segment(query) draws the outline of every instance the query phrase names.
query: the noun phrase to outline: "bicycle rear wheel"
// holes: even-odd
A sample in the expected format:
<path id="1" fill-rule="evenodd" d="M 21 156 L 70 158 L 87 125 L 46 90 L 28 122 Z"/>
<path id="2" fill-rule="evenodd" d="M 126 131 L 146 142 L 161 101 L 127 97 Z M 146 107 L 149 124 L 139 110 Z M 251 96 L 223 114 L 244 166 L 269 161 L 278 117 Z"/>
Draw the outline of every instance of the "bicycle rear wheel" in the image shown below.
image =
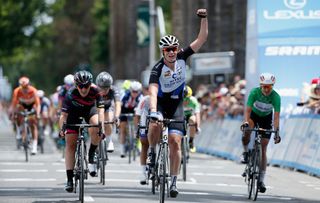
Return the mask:
<path id="1" fill-rule="evenodd" d="M 258 185 L 260 177 L 260 170 L 261 154 L 261 147 L 259 146 L 254 150 L 254 154 L 253 167 L 252 188 L 252 197 L 251 195 L 252 200 L 256 201 L 258 194 L 259 189 Z"/>
<path id="2" fill-rule="evenodd" d="M 160 199 L 160 203 L 164 203 L 165 198 L 165 194 L 167 186 L 167 177 L 166 175 L 167 171 L 167 167 L 168 151 L 168 147 L 167 143 L 163 143 L 162 148 L 163 146 L 163 148 L 160 155 L 159 173 L 159 178 L 160 188 L 159 195 Z"/>
<path id="3" fill-rule="evenodd" d="M 84 179 L 85 177 L 84 172 L 85 174 L 84 168 L 85 164 L 84 163 L 84 156 L 85 158 L 84 150 L 85 152 L 84 145 L 84 140 L 81 140 L 79 148 L 80 149 L 79 154 L 80 155 L 79 158 L 80 173 L 79 176 L 79 199 L 81 203 L 85 202 L 84 201 Z"/>
<path id="4" fill-rule="evenodd" d="M 29 160 L 29 146 L 31 137 L 30 132 L 31 134 L 30 128 L 27 126 L 25 126 L 25 133 L 26 135 L 25 140 L 23 144 L 24 149 L 25 153 L 25 161 L 28 162 Z"/>
<path id="5" fill-rule="evenodd" d="M 183 180 L 186 181 L 187 177 L 187 138 L 185 135 L 182 139 L 181 146 L 182 144 L 181 154 L 182 152 L 182 168 Z"/>

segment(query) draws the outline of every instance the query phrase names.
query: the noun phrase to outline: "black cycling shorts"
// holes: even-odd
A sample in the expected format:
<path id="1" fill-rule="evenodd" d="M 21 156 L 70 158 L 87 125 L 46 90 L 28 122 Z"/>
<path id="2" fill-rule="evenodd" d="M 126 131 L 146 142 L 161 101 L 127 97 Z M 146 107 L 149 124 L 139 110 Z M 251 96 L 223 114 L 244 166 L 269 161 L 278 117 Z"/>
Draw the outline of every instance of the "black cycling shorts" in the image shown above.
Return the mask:
<path id="1" fill-rule="evenodd" d="M 86 123 L 89 123 L 91 117 L 97 114 L 98 114 L 98 112 L 96 106 L 93 106 L 89 109 L 84 111 L 74 110 L 74 113 L 69 113 L 67 119 L 67 124 L 79 124 L 83 121 L 79 118 L 82 117 L 85 119 Z M 68 132 L 65 134 L 78 134 L 79 128 L 80 127 L 73 127 L 69 126 L 71 127 L 67 127 L 66 131 Z"/>
<path id="2" fill-rule="evenodd" d="M 171 108 L 163 106 L 158 102 L 157 109 L 158 107 L 158 111 L 162 113 L 164 118 L 173 119 L 181 121 L 184 121 L 184 117 L 183 102 L 181 101 L 175 108 L 175 105 L 172 105 Z M 184 123 L 172 123 L 168 125 L 169 135 L 170 133 L 171 132 L 177 134 L 181 134 L 182 136 L 186 134 L 185 125 Z"/>
<path id="3" fill-rule="evenodd" d="M 268 114 L 267 116 L 261 117 L 257 115 L 257 114 L 252 111 L 250 115 L 250 119 L 252 119 L 255 125 L 255 126 L 259 126 L 259 128 L 268 129 L 272 129 L 272 120 L 273 118 L 272 113 Z M 262 138 L 270 139 L 271 135 L 271 133 L 263 133 L 262 136 Z"/>

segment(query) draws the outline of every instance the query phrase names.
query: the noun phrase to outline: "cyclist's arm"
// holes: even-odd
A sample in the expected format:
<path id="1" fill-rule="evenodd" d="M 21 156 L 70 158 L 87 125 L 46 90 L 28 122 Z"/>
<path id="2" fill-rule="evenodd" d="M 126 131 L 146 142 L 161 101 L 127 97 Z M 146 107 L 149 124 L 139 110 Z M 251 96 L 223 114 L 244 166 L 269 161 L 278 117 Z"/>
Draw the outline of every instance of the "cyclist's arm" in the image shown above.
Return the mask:
<path id="1" fill-rule="evenodd" d="M 199 128 L 201 123 L 200 124 L 201 120 L 200 112 L 196 112 L 198 113 L 195 113 L 196 118 L 196 122 L 197 128 Z"/>
<path id="2" fill-rule="evenodd" d="M 200 30 L 198 35 L 197 39 L 190 44 L 190 46 L 194 52 L 197 52 L 205 42 L 207 40 L 208 32 L 208 23 L 207 18 L 201 18 Z"/>
<path id="3" fill-rule="evenodd" d="M 150 111 L 153 112 L 157 112 L 157 99 L 158 89 L 158 87 L 159 89 L 158 84 L 154 83 L 152 83 L 149 85 L 150 97 Z"/>
<path id="4" fill-rule="evenodd" d="M 250 115 L 252 111 L 252 108 L 249 106 L 248 105 L 245 112 L 244 121 L 244 122 L 248 122 L 249 124 Z"/>
<path id="5" fill-rule="evenodd" d="M 98 122 L 103 124 L 105 120 L 104 115 L 104 109 L 105 111 L 104 106 L 102 106 L 98 108 Z M 104 127 L 101 128 L 102 132 L 100 133 L 104 133 Z"/>
<path id="6" fill-rule="evenodd" d="M 274 129 L 277 129 L 275 130 L 279 129 L 279 122 L 280 112 L 274 112 Z"/>
<path id="7" fill-rule="evenodd" d="M 61 112 L 61 114 L 59 120 L 59 128 L 62 129 L 64 123 L 66 123 L 68 115 L 69 114 L 65 112 Z"/>
<path id="8" fill-rule="evenodd" d="M 121 102 L 120 101 L 116 101 L 115 104 L 115 112 L 114 113 L 116 118 L 120 118 L 119 117 L 121 113 Z"/>

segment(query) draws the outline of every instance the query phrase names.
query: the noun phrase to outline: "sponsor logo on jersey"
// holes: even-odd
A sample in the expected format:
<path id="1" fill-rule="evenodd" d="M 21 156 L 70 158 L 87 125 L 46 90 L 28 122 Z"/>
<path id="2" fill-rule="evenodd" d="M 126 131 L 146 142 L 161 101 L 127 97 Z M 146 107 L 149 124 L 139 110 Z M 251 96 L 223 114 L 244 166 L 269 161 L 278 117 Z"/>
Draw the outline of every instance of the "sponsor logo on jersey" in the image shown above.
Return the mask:
<path id="1" fill-rule="evenodd" d="M 171 76 L 171 72 L 170 71 L 166 71 L 164 74 L 165 79 L 166 78 Z"/>

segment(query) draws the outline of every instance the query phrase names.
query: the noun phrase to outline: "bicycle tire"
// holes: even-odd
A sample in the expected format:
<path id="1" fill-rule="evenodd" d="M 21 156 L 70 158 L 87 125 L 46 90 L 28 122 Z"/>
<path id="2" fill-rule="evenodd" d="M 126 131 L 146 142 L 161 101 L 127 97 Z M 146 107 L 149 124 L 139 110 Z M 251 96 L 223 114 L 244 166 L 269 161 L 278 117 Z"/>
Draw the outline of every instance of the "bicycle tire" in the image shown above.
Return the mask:
<path id="1" fill-rule="evenodd" d="M 79 180 L 79 199 L 81 203 L 85 202 L 84 201 L 84 179 L 85 177 L 84 172 L 85 174 L 84 167 L 84 157 L 85 155 L 84 150 L 85 152 L 84 145 L 84 140 L 81 140 L 79 148 L 80 148 L 80 157 L 79 155 L 80 161 L 79 159 L 80 163 L 80 172 L 79 177 L 80 175 Z"/>
<path id="2" fill-rule="evenodd" d="M 129 136 L 127 145 L 128 157 L 128 163 L 131 164 L 132 152 L 132 142 L 133 142 L 130 134 L 127 136 Z"/>
<path id="3" fill-rule="evenodd" d="M 159 182 L 160 188 L 159 195 L 160 203 L 164 203 L 165 199 L 165 195 L 167 183 L 167 179 L 166 175 L 167 169 L 167 161 L 168 151 L 168 147 L 167 143 L 163 143 L 162 148 L 163 146 L 163 149 L 160 155 L 161 159 L 160 158 L 159 173 Z"/>
<path id="4" fill-rule="evenodd" d="M 182 150 L 181 148 L 182 152 L 181 150 L 182 154 L 182 170 L 183 180 L 186 181 L 187 177 L 187 141 L 186 143 L 187 139 L 185 138 L 188 138 L 184 136 L 182 139 Z"/>
<path id="5" fill-rule="evenodd" d="M 25 153 L 25 161 L 28 162 L 29 160 L 29 151 L 30 135 L 30 130 L 27 124 L 25 124 L 25 131 L 26 135 L 25 140 L 23 144 Z"/>
<path id="6" fill-rule="evenodd" d="M 100 156 L 100 178 L 102 185 L 105 185 L 105 173 L 106 157 L 106 153 L 105 148 L 106 150 L 105 144 L 106 146 L 105 140 L 103 140 L 101 141 Z"/>
<path id="7" fill-rule="evenodd" d="M 251 197 L 253 201 L 256 201 L 258 195 L 259 189 L 258 185 L 260 177 L 260 170 L 261 152 L 261 146 L 257 146 L 254 153 L 255 153 L 254 159 L 253 162 L 253 172 L 252 191 L 252 195 Z"/>
<path id="8" fill-rule="evenodd" d="M 248 199 L 251 199 L 252 193 L 252 186 L 253 182 L 252 184 L 253 179 L 252 174 L 253 156 L 252 158 L 253 154 L 251 150 L 248 153 L 248 162 L 246 168 L 246 175 L 248 190 Z"/>

